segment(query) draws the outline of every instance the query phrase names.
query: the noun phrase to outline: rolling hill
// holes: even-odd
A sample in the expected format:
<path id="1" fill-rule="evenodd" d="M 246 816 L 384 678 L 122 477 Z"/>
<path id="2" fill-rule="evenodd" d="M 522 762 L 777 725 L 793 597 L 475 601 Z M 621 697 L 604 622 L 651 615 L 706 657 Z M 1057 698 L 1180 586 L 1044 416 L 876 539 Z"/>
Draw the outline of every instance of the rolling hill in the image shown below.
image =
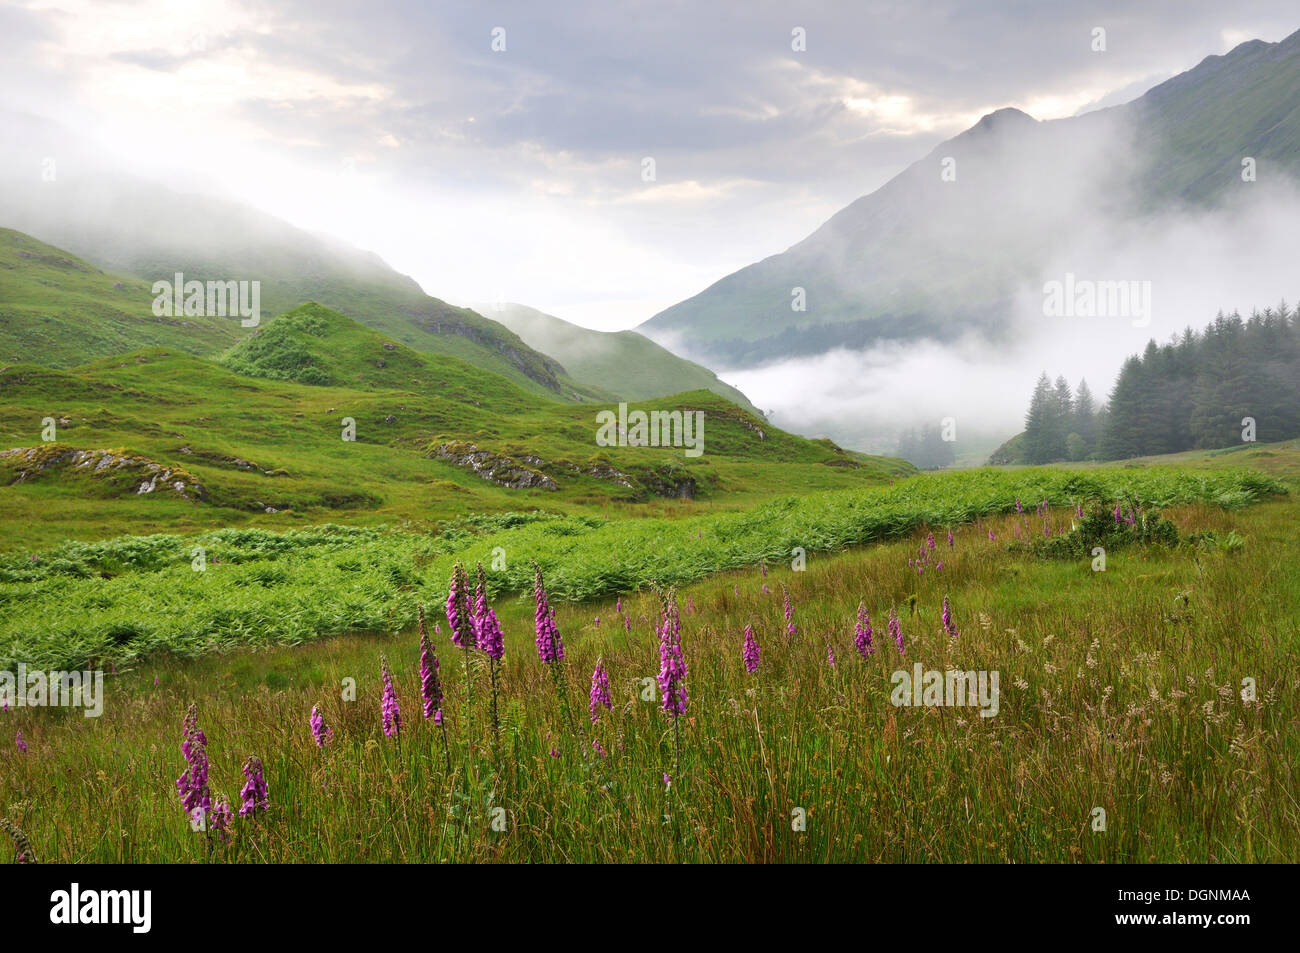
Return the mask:
<path id="1" fill-rule="evenodd" d="M 697 390 L 638 404 L 643 409 L 700 411 L 705 419 L 704 455 L 689 458 L 680 447 L 599 446 L 596 413 L 607 407 L 541 399 L 513 382 L 451 358 L 428 358 L 320 305 L 308 304 L 272 321 L 218 363 L 169 347 L 147 348 L 65 370 L 24 362 L 0 368 L 0 444 L 15 451 L 0 457 L 0 509 L 7 515 L 6 548 L 61 538 L 97 538 L 127 529 L 141 533 L 246 525 L 297 526 L 322 522 L 440 524 L 473 513 L 597 508 L 645 515 L 738 505 L 778 494 L 875 484 L 915 471 L 902 461 L 864 456 L 785 433 L 709 391 Z M 42 421 L 51 416 L 57 425 L 54 442 L 43 441 Z M 282 343 L 263 349 L 260 337 Z M 297 349 L 295 361 L 276 359 Z"/>
<path id="2" fill-rule="evenodd" d="M 573 376 L 587 384 L 619 395 L 628 400 L 640 400 L 688 390 L 707 389 L 755 413 L 760 413 L 741 391 L 719 380 L 712 370 L 676 355 L 635 331 L 602 332 L 581 327 L 521 304 L 508 303 L 501 305 L 488 305 L 477 309 L 514 331 L 530 346 L 559 360 Z"/>

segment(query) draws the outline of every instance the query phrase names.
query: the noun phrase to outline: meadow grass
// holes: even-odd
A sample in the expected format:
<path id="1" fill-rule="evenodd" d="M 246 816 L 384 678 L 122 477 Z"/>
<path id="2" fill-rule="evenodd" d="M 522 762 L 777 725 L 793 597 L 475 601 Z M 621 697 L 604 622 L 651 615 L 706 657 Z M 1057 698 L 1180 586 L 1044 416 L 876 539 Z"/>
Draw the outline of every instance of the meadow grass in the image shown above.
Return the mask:
<path id="1" fill-rule="evenodd" d="M 657 598 L 648 590 L 622 597 L 632 630 L 627 632 L 611 598 L 557 604 L 575 732 L 560 715 L 553 682 L 533 648 L 531 599 L 495 599 L 507 640 L 499 738 L 489 728 L 482 654 L 473 652 L 473 733 L 465 731 L 465 679 L 459 652 L 438 635 L 452 770 L 448 772 L 440 734 L 419 716 L 418 643 L 409 626 L 285 647 L 236 649 L 187 660 L 159 655 L 110 679 L 105 714 L 96 720 L 68 710 L 13 709 L 0 717 L 0 812 L 26 832 L 42 861 L 322 862 L 425 861 L 574 861 L 1243 862 L 1292 860 L 1300 850 L 1295 606 L 1300 604 L 1295 499 L 1289 497 L 1231 510 L 1211 502 L 1179 503 L 1164 510 L 1183 536 L 1213 531 L 1201 545 L 1134 546 L 1109 554 L 1106 572 L 1093 572 L 1087 560 L 1042 560 L 1022 543 L 1039 535 L 1040 517 L 1003 512 L 957 528 L 951 550 L 941 532 L 925 573 L 908 564 L 925 544 L 925 526 L 892 541 L 809 558 L 804 573 L 774 560 L 766 577 L 753 565 L 683 585 L 679 590 L 690 704 L 681 723 L 682 763 L 673 769 L 671 719 L 644 695 L 659 667 Z M 212 788 L 236 801 L 245 757 L 263 757 L 273 807 L 257 821 L 237 821 L 231 844 L 192 831 L 176 794 L 182 717 L 193 701 L 210 742 Z M 997 717 L 981 718 L 977 709 L 894 707 L 890 674 L 917 662 L 926 668 L 999 671 L 1001 694 Z M 380 729 L 380 655 L 391 663 L 406 722 L 398 744 Z M 593 727 L 586 716 L 586 689 L 598 657 L 609 673 L 614 705 Z M 860 600 L 871 614 L 876 649 L 863 660 L 853 644 L 853 619 Z M 756 676 L 746 675 L 740 651 L 746 624 L 754 625 L 763 658 Z M 337 734 L 323 753 L 312 740 L 307 717 L 316 705 Z M 906 654 L 901 657 L 885 631 L 889 609 L 900 611 Z M 797 633 L 787 641 L 781 585 L 790 591 Z M 947 595 L 959 636 L 944 635 L 938 614 Z M 345 679 L 356 679 L 356 701 L 342 700 Z M 1094 809 L 1106 810 L 1106 831 L 1093 831 Z M 1056 507 L 1052 525 L 1069 524 L 1072 511 Z M 1246 677 L 1258 684 L 1254 701 L 1241 697 Z M 1212 546 L 1235 531 L 1244 545 Z M 12 737 L 20 729 L 30 750 L 17 752 Z M 806 830 L 794 830 L 798 808 L 806 812 Z M 421 590 L 400 596 L 412 610 Z"/>
<path id="2" fill-rule="evenodd" d="M 609 519 L 593 514 L 520 513 L 470 516 L 436 536 L 366 528 L 318 527 L 284 535 L 234 528 L 193 536 L 127 537 L 100 543 L 71 543 L 41 553 L 0 556 L 0 667 L 21 662 L 53 668 L 128 664 L 161 650 L 188 657 L 239 644 L 295 644 L 356 630 L 397 631 L 414 625 L 416 603 L 442 604 L 454 562 L 489 566 L 491 593 L 522 596 L 531 590 L 533 562 L 540 564 L 556 598 L 584 601 L 658 585 L 686 584 L 720 571 L 790 559 L 796 550 L 827 552 L 898 537 L 924 525 L 944 528 L 1046 501 L 1061 507 L 1079 504 L 1159 507 L 1200 500 L 1235 507 L 1285 488 L 1278 481 L 1253 471 L 1228 469 L 1199 471 L 1153 466 L 1142 469 L 970 471 L 920 477 L 891 486 L 781 497 L 747 509 L 672 519 Z"/>

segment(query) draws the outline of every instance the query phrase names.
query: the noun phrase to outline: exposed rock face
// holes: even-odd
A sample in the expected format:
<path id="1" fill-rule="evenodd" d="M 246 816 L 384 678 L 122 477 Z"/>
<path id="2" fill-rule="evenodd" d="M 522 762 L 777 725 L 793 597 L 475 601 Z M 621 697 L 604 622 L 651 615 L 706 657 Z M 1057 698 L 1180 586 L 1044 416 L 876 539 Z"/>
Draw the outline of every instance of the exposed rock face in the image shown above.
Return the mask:
<path id="1" fill-rule="evenodd" d="M 592 465 L 582 472 L 595 478 L 608 481 L 629 488 L 635 488 L 630 476 L 615 468 L 607 465 Z"/>
<path id="2" fill-rule="evenodd" d="M 504 487 L 520 489 L 533 488 L 557 490 L 558 486 L 551 477 L 510 457 L 482 449 L 471 443 L 460 441 L 451 441 L 439 445 L 431 451 L 430 456 L 451 462 L 457 466 L 471 470 L 483 479 Z"/>
<path id="3" fill-rule="evenodd" d="M 652 466 L 633 468 L 633 475 L 647 493 L 656 497 L 689 500 L 695 499 L 699 488 L 699 483 L 694 475 L 684 467 L 673 463 L 662 463 Z"/>
<path id="4" fill-rule="evenodd" d="M 136 495 L 148 494 L 160 489 L 170 490 L 190 501 L 204 501 L 207 497 L 206 489 L 188 472 L 178 467 L 169 467 L 140 456 L 107 450 L 79 450 L 52 443 L 37 447 L 0 451 L 0 460 L 10 464 L 18 473 L 12 483 L 20 483 L 50 471 L 65 468 L 86 473 L 99 478 L 130 477 Z"/>

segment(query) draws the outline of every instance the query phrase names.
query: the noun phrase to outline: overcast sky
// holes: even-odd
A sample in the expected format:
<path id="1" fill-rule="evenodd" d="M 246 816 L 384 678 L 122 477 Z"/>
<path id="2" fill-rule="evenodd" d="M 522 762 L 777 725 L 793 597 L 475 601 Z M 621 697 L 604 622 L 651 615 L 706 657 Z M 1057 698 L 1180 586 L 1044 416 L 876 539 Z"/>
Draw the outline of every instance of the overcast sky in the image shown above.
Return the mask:
<path id="1" fill-rule="evenodd" d="M 183 187 L 227 195 L 378 253 L 437 297 L 457 302 L 513 299 L 595 328 L 631 327 L 743 265 L 788 248 L 840 208 L 994 109 L 1013 105 L 1042 120 L 1116 103 L 1247 39 L 1280 40 L 1300 26 L 1295 0 L 1181 0 L 1071 3 L 1005 2 L 676 3 L 581 0 L 552 5 L 529 2 L 344 3 L 320 0 L 255 3 L 220 0 L 0 0 L 0 104 L 74 127 L 137 171 Z M 1092 28 L 1106 28 L 1106 53 L 1091 51 Z M 806 51 L 791 49 L 794 29 L 806 31 Z M 643 181 L 644 158 L 654 158 L 656 181 Z M 492 50 L 494 29 L 504 29 L 504 50 Z"/>

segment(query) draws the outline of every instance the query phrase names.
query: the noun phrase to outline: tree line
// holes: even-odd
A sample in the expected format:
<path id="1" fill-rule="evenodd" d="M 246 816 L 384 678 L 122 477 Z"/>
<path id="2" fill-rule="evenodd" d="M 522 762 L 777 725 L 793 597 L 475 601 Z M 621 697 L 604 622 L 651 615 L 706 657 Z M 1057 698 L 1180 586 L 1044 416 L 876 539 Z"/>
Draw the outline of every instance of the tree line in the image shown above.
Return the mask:
<path id="1" fill-rule="evenodd" d="M 1107 460 L 1233 446 L 1251 438 L 1265 443 L 1300 436 L 1300 309 L 1291 310 L 1284 301 L 1277 307 L 1254 312 L 1244 321 L 1237 311 L 1227 317 L 1221 312 L 1200 334 L 1189 328 L 1162 346 L 1151 340 L 1141 354 L 1126 358 L 1106 404 L 1097 406 L 1084 380 L 1073 392 L 1062 376 L 1053 382 L 1043 372 L 1030 400 L 1018 458 L 1031 464 L 1092 459 Z"/>

